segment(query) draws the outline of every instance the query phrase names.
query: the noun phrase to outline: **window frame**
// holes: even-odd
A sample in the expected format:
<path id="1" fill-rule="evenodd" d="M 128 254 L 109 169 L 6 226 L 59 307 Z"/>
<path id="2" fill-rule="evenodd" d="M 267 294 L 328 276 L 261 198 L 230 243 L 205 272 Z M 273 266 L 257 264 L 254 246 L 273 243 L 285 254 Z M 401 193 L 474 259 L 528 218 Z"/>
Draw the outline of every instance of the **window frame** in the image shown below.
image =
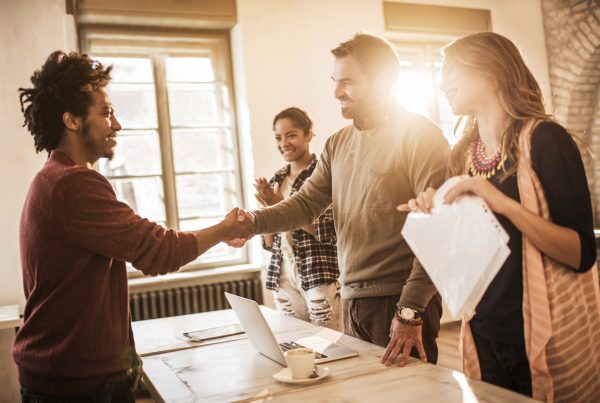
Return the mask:
<path id="1" fill-rule="evenodd" d="M 162 172 L 159 176 L 163 183 L 166 227 L 179 230 L 179 218 L 176 183 L 178 174 L 175 170 L 173 143 L 173 128 L 171 124 L 165 62 L 167 57 L 194 57 L 210 56 L 214 66 L 215 80 L 209 84 L 222 85 L 227 89 L 227 110 L 229 116 L 228 124 L 202 126 L 197 128 L 222 128 L 230 131 L 231 143 L 233 155 L 233 166 L 193 171 L 197 173 L 217 172 L 226 175 L 233 175 L 237 195 L 229 196 L 236 200 L 234 205 L 241 205 L 245 199 L 242 170 L 241 143 L 237 121 L 230 34 L 228 30 L 207 30 L 180 28 L 155 28 L 89 24 L 78 26 L 80 51 L 94 57 L 141 57 L 150 59 L 152 65 L 157 113 L 157 129 L 159 141 Z M 240 265 L 249 263 L 249 247 L 246 246 L 230 257 L 224 258 L 220 257 L 204 258 L 202 262 L 193 262 L 181 268 L 180 272 L 185 272 Z M 128 270 L 128 278 L 136 278 L 144 275 L 137 270 Z M 216 218 L 212 215 L 197 218 Z M 136 178 L 136 174 L 126 176 Z M 219 97 L 219 103 L 224 98 Z"/>

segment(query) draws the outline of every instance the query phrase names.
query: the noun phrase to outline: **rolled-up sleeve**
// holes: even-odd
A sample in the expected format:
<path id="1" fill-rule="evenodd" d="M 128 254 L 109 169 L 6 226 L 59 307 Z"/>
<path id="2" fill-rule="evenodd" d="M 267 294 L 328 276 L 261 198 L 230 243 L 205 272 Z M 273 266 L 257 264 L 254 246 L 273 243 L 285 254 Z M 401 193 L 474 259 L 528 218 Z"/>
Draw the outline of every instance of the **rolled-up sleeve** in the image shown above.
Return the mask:
<path id="1" fill-rule="evenodd" d="M 593 223 L 593 213 L 590 192 L 581 155 L 575 142 L 569 133 L 561 126 L 552 122 L 543 122 L 536 127 L 532 135 L 531 146 L 531 155 L 532 165 L 539 179 L 544 191 L 552 221 L 556 224 L 576 231 L 579 237 L 581 247 L 580 266 L 572 269 L 580 272 L 584 272 L 590 269 L 596 261 L 597 255 Z"/>

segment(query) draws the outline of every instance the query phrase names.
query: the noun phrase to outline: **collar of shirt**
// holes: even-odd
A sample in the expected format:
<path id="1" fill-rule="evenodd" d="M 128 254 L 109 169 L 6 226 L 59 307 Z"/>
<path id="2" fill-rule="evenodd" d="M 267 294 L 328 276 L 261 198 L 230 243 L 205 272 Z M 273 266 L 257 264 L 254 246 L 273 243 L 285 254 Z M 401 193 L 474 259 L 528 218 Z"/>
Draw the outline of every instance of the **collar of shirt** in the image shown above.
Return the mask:
<path id="1" fill-rule="evenodd" d="M 311 175 L 315 168 L 318 160 L 315 154 L 312 154 L 313 159 L 310 165 L 306 169 L 299 173 L 297 177 L 292 186 L 292 193 L 298 190 L 309 176 Z M 287 175 L 288 176 L 291 169 L 290 163 L 288 164 L 276 172 L 270 182 L 271 184 L 278 183 L 280 186 Z"/>
<path id="2" fill-rule="evenodd" d="M 369 107 L 361 113 L 361 116 L 353 120 L 354 126 L 360 131 L 364 131 L 373 129 L 383 125 L 397 109 L 402 107 L 400 105 L 394 98 L 390 98 Z"/>

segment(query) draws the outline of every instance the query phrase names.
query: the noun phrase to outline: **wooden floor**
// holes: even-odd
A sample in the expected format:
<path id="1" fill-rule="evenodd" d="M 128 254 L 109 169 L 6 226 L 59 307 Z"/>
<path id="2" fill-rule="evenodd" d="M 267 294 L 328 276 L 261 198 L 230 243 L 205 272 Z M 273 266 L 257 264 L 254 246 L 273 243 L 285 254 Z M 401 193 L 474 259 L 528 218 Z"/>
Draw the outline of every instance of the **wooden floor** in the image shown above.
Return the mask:
<path id="1" fill-rule="evenodd" d="M 439 336 L 437 340 L 439 351 L 438 361 L 437 365 L 461 372 L 461 365 L 460 356 L 458 348 L 460 329 L 460 322 L 453 322 L 451 323 L 442 324 Z M 154 403 L 154 400 L 148 395 L 146 396 L 141 396 L 136 398 L 136 403 Z"/>
<path id="2" fill-rule="evenodd" d="M 458 347 L 459 343 L 460 329 L 460 322 L 450 322 L 442 325 L 440 331 L 437 341 L 439 352 L 437 365 L 462 372 L 462 366 Z"/>

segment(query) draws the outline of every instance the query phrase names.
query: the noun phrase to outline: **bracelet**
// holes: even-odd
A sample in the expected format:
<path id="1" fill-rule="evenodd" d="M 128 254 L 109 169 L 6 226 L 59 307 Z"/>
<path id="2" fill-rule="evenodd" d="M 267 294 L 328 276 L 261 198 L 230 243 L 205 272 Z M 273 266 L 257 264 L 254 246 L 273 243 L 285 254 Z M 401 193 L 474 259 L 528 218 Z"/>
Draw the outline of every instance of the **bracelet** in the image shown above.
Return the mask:
<path id="1" fill-rule="evenodd" d="M 401 318 L 396 312 L 395 317 L 400 323 L 401 323 L 405 325 L 412 326 L 419 326 L 423 324 L 422 318 L 413 319 L 409 320 Z"/>

